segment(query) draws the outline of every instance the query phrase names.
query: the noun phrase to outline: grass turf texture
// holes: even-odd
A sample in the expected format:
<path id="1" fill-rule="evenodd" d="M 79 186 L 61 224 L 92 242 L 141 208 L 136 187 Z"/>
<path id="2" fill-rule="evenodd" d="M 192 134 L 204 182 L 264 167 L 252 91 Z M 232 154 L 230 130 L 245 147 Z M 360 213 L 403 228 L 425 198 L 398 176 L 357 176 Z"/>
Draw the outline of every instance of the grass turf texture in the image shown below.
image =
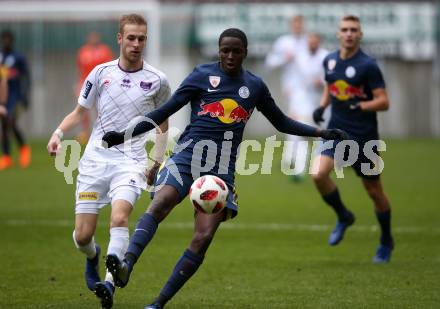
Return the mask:
<path id="1" fill-rule="evenodd" d="M 440 140 L 415 140 L 411 141 L 389 141 L 384 155 L 385 167 L 383 182 L 393 206 L 393 224 L 396 247 L 390 265 L 373 265 L 371 261 L 376 249 L 379 236 L 371 202 L 353 171 L 345 169 L 345 178 L 337 181 L 343 200 L 358 218 L 340 245 L 331 248 L 327 244 L 327 237 L 335 221 L 335 216 L 321 200 L 310 178 L 299 184 L 295 184 L 279 171 L 279 151 L 274 162 L 273 175 L 237 176 L 240 211 L 237 218 L 221 226 L 201 268 L 169 304 L 166 308 L 438 308 L 440 301 L 440 271 L 438 187 L 439 166 L 436 162 L 440 147 Z M 98 299 L 86 289 L 83 277 L 84 256 L 75 249 L 72 240 L 74 200 L 74 185 L 67 185 L 62 174 L 55 170 L 52 159 L 46 155 L 44 143 L 36 141 L 33 145 L 34 161 L 28 170 L 14 169 L 0 172 L 1 193 L 0 222 L 1 252 L 0 308 L 99 308 Z M 141 308 L 155 297 L 168 277 L 175 263 L 189 242 L 192 234 L 192 209 L 187 199 L 165 221 L 138 263 L 127 287 L 116 291 L 114 308 Z M 105 254 L 108 237 L 109 207 L 102 210 L 96 237 Z M 149 202 L 146 194 L 138 203 L 130 221 L 131 230 Z M 254 152 L 247 162 L 254 163 L 259 162 L 260 154 Z"/>

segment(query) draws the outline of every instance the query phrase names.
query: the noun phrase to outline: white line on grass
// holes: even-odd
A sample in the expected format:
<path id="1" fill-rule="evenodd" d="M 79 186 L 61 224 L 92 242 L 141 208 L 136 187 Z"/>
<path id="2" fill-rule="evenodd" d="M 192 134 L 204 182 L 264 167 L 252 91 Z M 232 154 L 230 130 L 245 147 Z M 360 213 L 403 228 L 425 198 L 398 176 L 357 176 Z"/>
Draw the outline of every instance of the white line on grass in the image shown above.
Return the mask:
<path id="1" fill-rule="evenodd" d="M 239 223 L 227 222 L 222 225 L 221 229 L 238 230 L 251 230 L 274 231 L 282 231 L 286 230 L 301 231 L 313 231 L 318 232 L 325 231 L 329 231 L 334 227 L 330 225 L 310 224 L 299 224 L 289 223 L 285 224 L 279 223 Z M 4 220 L 0 221 L 0 225 L 7 226 L 38 226 L 61 227 L 73 227 L 75 222 L 68 220 L 30 220 L 18 219 L 16 220 Z M 407 226 L 405 227 L 394 227 L 393 229 L 394 233 L 410 234 L 431 233 L 440 234 L 440 228 L 413 226 Z M 159 226 L 166 229 L 193 229 L 193 222 L 164 222 Z M 366 226 L 359 225 L 355 225 L 350 228 L 350 230 L 360 232 L 375 232 L 379 229 L 377 225 Z"/>

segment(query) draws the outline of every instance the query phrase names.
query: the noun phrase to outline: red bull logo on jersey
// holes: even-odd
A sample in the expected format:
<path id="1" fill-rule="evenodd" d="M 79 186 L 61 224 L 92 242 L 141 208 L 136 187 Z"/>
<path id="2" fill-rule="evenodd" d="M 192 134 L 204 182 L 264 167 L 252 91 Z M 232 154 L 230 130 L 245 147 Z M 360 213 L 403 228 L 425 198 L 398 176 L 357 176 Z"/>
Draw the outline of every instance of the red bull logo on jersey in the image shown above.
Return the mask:
<path id="1" fill-rule="evenodd" d="M 200 116 L 207 115 L 214 118 L 218 118 L 222 122 L 226 124 L 242 122 L 245 123 L 247 122 L 253 110 L 248 111 L 237 103 L 234 99 L 224 99 L 222 100 L 209 103 L 202 102 L 200 106 L 202 110 L 196 115 Z"/>
<path id="2" fill-rule="evenodd" d="M 337 81 L 329 85 L 329 91 L 330 95 L 336 98 L 341 101 L 346 101 L 350 99 L 356 98 L 360 99 L 361 98 L 365 98 L 367 97 L 364 91 L 364 90 L 363 86 L 357 87 L 353 86 L 349 84 L 344 80 L 337 80 Z"/>

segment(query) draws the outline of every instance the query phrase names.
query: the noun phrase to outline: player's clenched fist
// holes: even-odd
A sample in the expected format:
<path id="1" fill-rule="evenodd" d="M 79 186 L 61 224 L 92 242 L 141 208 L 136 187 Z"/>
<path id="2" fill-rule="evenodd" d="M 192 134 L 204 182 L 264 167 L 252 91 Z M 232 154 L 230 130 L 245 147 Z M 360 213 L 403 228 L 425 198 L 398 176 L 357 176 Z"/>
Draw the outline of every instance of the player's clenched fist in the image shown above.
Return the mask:
<path id="1" fill-rule="evenodd" d="M 52 156 L 56 156 L 59 152 L 61 149 L 61 141 L 63 136 L 63 132 L 59 129 L 57 129 L 52 135 L 48 143 L 47 147 L 48 153 Z"/>
<path id="2" fill-rule="evenodd" d="M 313 113 L 313 119 L 316 124 L 320 124 L 319 123 L 324 121 L 323 115 L 325 108 L 326 107 L 321 106 L 317 108 L 316 108 Z"/>

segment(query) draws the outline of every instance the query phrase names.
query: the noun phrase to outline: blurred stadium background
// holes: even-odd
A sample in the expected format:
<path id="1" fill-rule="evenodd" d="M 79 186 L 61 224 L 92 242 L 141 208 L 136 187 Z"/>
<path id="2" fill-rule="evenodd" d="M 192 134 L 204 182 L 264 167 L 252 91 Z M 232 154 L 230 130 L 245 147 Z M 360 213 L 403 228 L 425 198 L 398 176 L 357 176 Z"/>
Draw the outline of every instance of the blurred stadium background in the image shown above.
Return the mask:
<path id="1" fill-rule="evenodd" d="M 0 172 L 0 303 L 0 308 L 97 308 L 99 302 L 85 289 L 82 276 L 83 256 L 76 251 L 71 240 L 75 186 L 66 184 L 62 173 L 58 172 L 45 150 L 48 137 L 65 114 L 75 107 L 76 53 L 90 31 L 97 30 L 117 54 L 116 34 L 118 17 L 123 13 L 139 12 L 148 17 L 149 37 L 146 59 L 167 74 L 174 91 L 195 64 L 216 59 L 217 39 L 223 29 L 235 25 L 248 33 L 250 54 L 244 65 L 265 79 L 282 110 L 288 108 L 280 93 L 279 71 L 266 72 L 263 65 L 263 57 L 277 36 L 288 32 L 288 19 L 295 14 L 304 14 L 307 30 L 319 32 L 324 38 L 323 45 L 331 50 L 336 47 L 335 33 L 339 17 L 348 12 L 361 16 L 365 36 L 362 47 L 377 58 L 385 76 L 391 101 L 390 111 L 380 114 L 380 131 L 387 144 L 383 182 L 392 202 L 396 248 L 392 262 L 384 267 L 372 265 L 371 260 L 377 244 L 378 232 L 371 203 L 353 172 L 347 169 L 345 179 L 337 180 L 344 199 L 357 215 L 357 222 L 339 248 L 328 248 L 326 241 L 335 219 L 321 200 L 310 179 L 300 184 L 293 184 L 279 171 L 280 149 L 276 149 L 273 175 L 237 176 L 237 185 L 240 196 L 240 216 L 222 226 L 201 270 L 170 304 L 172 308 L 440 308 L 440 271 L 438 186 L 440 143 L 440 1 L 240 1 L 100 1 L 0 1 L 0 29 L 12 29 L 16 35 L 16 48 L 27 56 L 32 70 L 32 100 L 30 108 L 20 120 L 30 138 L 34 156 L 32 166 L 24 171 L 16 168 Z M 129 287 L 118 291 L 114 308 L 141 308 L 158 292 L 192 234 L 192 210 L 187 200 L 167 220 L 137 267 Z M 266 119 L 256 112 L 245 132 L 248 136 L 263 139 L 276 133 Z M 108 238 L 107 224 L 109 208 L 102 212 L 96 238 L 103 246 Z M 145 194 L 130 219 L 131 228 L 149 202 Z M 183 129 L 189 112 L 183 110 L 171 119 L 172 125 Z M 261 163 L 261 152 L 252 152 L 247 163 Z"/>
<path id="2" fill-rule="evenodd" d="M 381 131 L 384 136 L 398 137 L 419 136 L 440 136 L 440 74 L 438 54 L 439 44 L 439 5 L 437 1 L 283 1 L 278 2 L 262 1 L 148 1 L 0 1 L 0 29 L 11 28 L 17 35 L 17 49 L 23 51 L 29 59 L 32 71 L 33 91 L 31 109 L 22 120 L 24 126 L 34 137 L 47 137 L 59 121 L 75 104 L 75 86 L 77 75 L 75 61 L 77 49 L 83 44 L 88 33 L 92 30 L 100 32 L 105 42 L 118 52 L 115 36 L 118 16 L 123 13 L 137 11 L 146 15 L 149 22 L 149 38 L 147 58 L 152 64 L 162 69 L 168 76 L 174 90 L 195 64 L 216 58 L 218 35 L 227 27 L 236 26 L 244 30 L 250 39 L 249 54 L 246 66 L 265 78 L 280 106 L 287 107 L 280 94 L 278 71 L 266 73 L 261 61 L 278 35 L 288 32 L 288 19 L 295 14 L 305 15 L 306 30 L 319 32 L 323 38 L 323 46 L 332 49 L 336 47 L 335 33 L 338 19 L 345 13 L 357 13 L 362 19 L 364 34 L 363 48 L 378 59 L 385 75 L 391 100 L 391 111 L 380 115 Z M 258 115 L 252 119 L 247 131 L 257 136 L 265 135 L 275 132 L 264 118 Z M 173 118 L 173 124 L 183 129 L 188 112 L 182 111 L 179 116 Z"/>

